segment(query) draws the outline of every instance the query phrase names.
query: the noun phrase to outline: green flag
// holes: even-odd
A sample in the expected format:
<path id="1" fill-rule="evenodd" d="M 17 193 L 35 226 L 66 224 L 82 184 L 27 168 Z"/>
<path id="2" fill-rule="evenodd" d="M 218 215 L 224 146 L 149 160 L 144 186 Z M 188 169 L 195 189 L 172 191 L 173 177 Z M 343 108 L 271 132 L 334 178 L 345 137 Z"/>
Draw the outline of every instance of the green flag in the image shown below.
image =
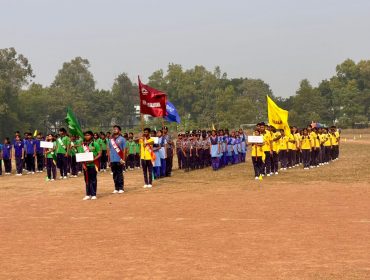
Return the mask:
<path id="1" fill-rule="evenodd" d="M 68 126 L 70 134 L 73 135 L 80 136 L 82 139 L 84 136 L 82 130 L 73 112 L 69 106 L 67 110 L 67 115 L 65 119 L 66 122 Z"/>

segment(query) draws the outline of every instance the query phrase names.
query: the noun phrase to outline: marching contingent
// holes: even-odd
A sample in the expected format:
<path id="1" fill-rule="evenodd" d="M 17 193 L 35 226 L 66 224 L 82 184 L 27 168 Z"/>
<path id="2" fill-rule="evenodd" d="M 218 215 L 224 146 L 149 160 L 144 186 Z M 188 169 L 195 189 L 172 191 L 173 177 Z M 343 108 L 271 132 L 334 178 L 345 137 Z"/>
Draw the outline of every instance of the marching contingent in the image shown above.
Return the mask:
<path id="1" fill-rule="evenodd" d="M 322 166 L 339 159 L 340 133 L 334 125 L 328 128 L 314 122 L 302 129 L 288 125 L 288 112 L 280 108 L 267 96 L 268 117 L 269 125 L 262 122 L 258 123 L 250 136 L 241 128 L 234 130 L 222 129 L 216 130 L 213 124 L 212 130 L 196 130 L 179 133 L 175 141 L 167 127 L 163 125 L 162 129 L 157 131 L 146 128 L 142 128 L 142 134 L 136 136 L 132 133 L 122 133 L 120 125 L 113 126 L 112 131 L 96 133 L 89 131 L 83 132 L 71 109 L 67 110 L 66 121 L 69 131 L 64 128 L 60 128 L 57 135 L 49 134 L 45 137 L 37 131 L 25 133 L 23 139 L 19 131 L 15 132 L 14 139 L 5 138 L 4 144 L 0 146 L 0 175 L 2 175 L 2 161 L 4 161 L 5 175 L 12 175 L 12 159 L 15 160 L 16 176 L 22 176 L 24 169 L 30 175 L 46 171 L 46 181 L 56 181 L 58 168 L 60 173 L 60 180 L 77 177 L 83 173 L 86 189 L 86 194 L 83 200 L 97 200 L 97 172 L 107 172 L 109 167 L 114 183 L 113 194 L 124 194 L 124 172 L 142 168 L 145 189 L 153 187 L 153 181 L 172 175 L 174 154 L 177 158 L 178 169 L 187 172 L 212 166 L 213 171 L 217 171 L 228 166 L 246 162 L 247 149 L 250 149 L 250 154 L 256 180 L 277 175 L 282 171 L 300 166 L 305 170 Z M 140 112 L 155 117 L 160 117 L 167 121 L 180 123 L 180 118 L 175 107 L 167 99 L 167 94 L 141 83 L 139 78 Z"/>
<path id="2" fill-rule="evenodd" d="M 96 199 L 97 183 L 97 172 L 107 172 L 109 166 L 114 182 L 114 194 L 124 193 L 124 172 L 142 168 L 144 179 L 144 188 L 151 188 L 154 180 L 171 176 L 172 172 L 172 161 L 176 153 L 178 164 L 178 169 L 186 172 L 211 166 L 215 172 L 229 165 L 244 163 L 246 159 L 247 149 L 249 149 L 254 170 L 254 176 L 256 180 L 275 175 L 282 171 L 300 166 L 305 170 L 322 166 L 338 159 L 339 155 L 340 134 L 335 126 L 328 128 L 309 125 L 305 128 L 290 127 L 290 133 L 286 133 L 284 129 L 277 129 L 273 126 L 261 122 L 256 125 L 252 135 L 248 136 L 242 129 L 229 131 L 228 129 L 196 130 L 179 133 L 177 139 L 173 140 L 167 126 L 157 131 L 145 128 L 141 137 L 135 137 L 133 133 L 122 133 L 120 126 L 114 126 L 112 132 L 106 132 L 94 133 L 90 131 L 83 133 L 83 138 L 73 134 L 68 135 L 66 129 L 61 128 L 58 135 L 49 134 L 45 137 L 39 132 L 34 138 L 32 133 L 25 133 L 23 140 L 18 130 L 11 142 L 7 136 L 0 148 L 0 176 L 2 172 L 2 160 L 4 163 L 5 175 L 10 175 L 12 171 L 12 159 L 15 159 L 15 176 L 22 176 L 25 169 L 27 175 L 41 173 L 46 169 L 46 181 L 55 181 L 58 167 L 60 175 L 59 179 L 76 178 L 79 174 L 84 173 L 86 188 L 86 195 L 83 200 Z M 93 158 L 88 161 L 78 161 L 77 156 L 85 153 L 92 154 Z M 43 148 L 45 142 L 49 142 L 48 148 Z"/>

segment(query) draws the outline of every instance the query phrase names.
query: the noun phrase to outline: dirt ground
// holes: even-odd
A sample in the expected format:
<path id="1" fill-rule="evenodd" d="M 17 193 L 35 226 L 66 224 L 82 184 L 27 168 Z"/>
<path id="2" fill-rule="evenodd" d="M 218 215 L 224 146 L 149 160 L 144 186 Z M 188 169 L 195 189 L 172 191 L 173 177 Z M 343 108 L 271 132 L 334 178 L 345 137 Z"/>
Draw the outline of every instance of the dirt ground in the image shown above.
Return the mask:
<path id="1" fill-rule="evenodd" d="M 174 176 L 155 182 L 153 189 L 144 189 L 141 170 L 125 173 L 126 192 L 121 195 L 112 195 L 113 183 L 110 173 L 98 175 L 98 201 L 82 201 L 84 186 L 82 177 L 49 183 L 45 182 L 44 174 L 0 178 L 0 279 L 370 279 L 370 145 L 370 133 L 365 133 L 354 140 L 352 135 L 343 135 L 340 159 L 330 165 L 310 170 L 292 169 L 262 181 L 254 181 L 251 161 L 215 172 L 208 169 L 188 173 L 175 171 Z"/>

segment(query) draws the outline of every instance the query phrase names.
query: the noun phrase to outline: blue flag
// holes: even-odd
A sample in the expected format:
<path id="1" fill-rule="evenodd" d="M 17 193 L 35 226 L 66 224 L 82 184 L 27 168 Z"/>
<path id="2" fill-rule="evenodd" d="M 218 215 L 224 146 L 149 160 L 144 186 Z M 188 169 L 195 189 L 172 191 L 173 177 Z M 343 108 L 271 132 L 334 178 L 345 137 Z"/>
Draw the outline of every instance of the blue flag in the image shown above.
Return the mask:
<path id="1" fill-rule="evenodd" d="M 163 118 L 169 122 L 175 122 L 180 123 L 181 121 L 180 116 L 179 116 L 177 111 L 175 107 L 171 102 L 167 101 L 166 106 L 167 114 L 168 115 Z"/>

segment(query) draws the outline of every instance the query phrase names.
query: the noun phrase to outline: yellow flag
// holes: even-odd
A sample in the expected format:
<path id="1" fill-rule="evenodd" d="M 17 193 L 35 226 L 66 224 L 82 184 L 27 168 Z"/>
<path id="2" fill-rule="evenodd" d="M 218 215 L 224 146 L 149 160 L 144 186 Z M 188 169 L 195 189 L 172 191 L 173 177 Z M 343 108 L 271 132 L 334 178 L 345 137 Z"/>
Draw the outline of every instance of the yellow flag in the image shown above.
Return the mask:
<path id="1" fill-rule="evenodd" d="M 288 122 L 288 111 L 281 108 L 277 106 L 277 105 L 268 95 L 267 98 L 268 116 L 269 124 L 273 126 L 277 129 L 282 129 L 285 131 L 285 135 L 289 135 L 291 134 Z"/>
<path id="2" fill-rule="evenodd" d="M 35 130 L 33 136 L 36 137 L 38 133 L 38 130 Z"/>
<path id="3" fill-rule="evenodd" d="M 212 130 L 216 130 L 214 124 L 212 122 Z"/>

